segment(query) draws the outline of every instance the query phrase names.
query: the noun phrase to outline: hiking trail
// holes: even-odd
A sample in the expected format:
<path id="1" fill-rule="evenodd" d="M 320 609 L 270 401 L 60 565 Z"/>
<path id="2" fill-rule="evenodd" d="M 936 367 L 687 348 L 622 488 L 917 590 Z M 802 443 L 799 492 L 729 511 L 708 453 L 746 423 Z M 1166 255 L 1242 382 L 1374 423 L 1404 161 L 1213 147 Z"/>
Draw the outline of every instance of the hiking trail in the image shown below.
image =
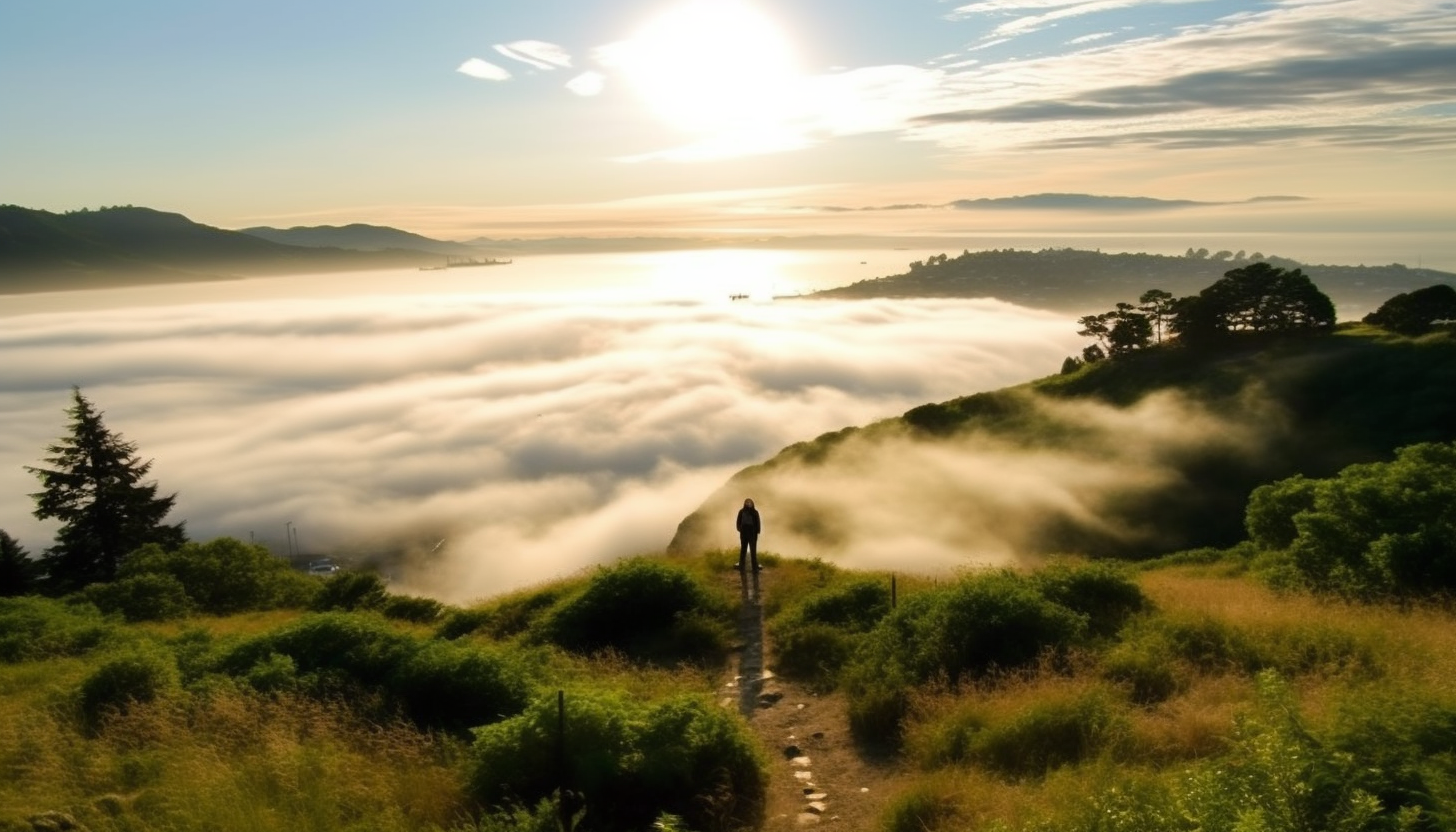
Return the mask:
<path id="1" fill-rule="evenodd" d="M 725 578 L 740 595 L 738 658 L 720 689 L 720 705 L 737 709 L 760 739 L 770 758 L 770 774 L 763 831 L 768 832 L 826 825 L 858 830 L 874 827 L 884 807 L 904 777 L 896 767 L 865 758 L 851 737 L 845 699 L 840 693 L 820 694 L 772 672 L 773 652 L 765 632 L 760 586 L 772 580 L 772 570 L 748 574 L 728 571 Z"/>

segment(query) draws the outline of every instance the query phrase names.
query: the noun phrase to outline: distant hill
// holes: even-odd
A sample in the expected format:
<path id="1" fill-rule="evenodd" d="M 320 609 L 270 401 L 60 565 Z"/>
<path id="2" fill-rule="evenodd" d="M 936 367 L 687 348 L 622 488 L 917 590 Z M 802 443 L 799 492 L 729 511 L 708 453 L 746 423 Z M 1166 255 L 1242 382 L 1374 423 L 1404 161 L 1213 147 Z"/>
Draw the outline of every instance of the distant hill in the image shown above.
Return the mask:
<path id="1" fill-rule="evenodd" d="M 343 226 L 297 226 L 286 229 L 280 229 L 263 226 L 240 229 L 241 233 L 281 244 L 293 246 L 350 249 L 362 251 L 386 251 L 392 249 L 403 249 L 437 254 L 470 256 L 481 254 L 481 249 L 462 243 L 437 240 L 391 227 L 355 223 Z"/>
<path id="2" fill-rule="evenodd" d="M 270 274 L 431 264 L 439 258 L 421 251 L 360 252 L 336 248 L 313 248 L 279 244 L 251 235 L 196 223 L 180 214 L 130 206 L 57 213 L 8 205 L 0 206 L 0 292 L 53 291 L 146 283 L 190 281 Z"/>
<path id="3" fill-rule="evenodd" d="M 753 498 L 765 516 L 764 546 L 774 551 L 813 552 L 854 564 L 856 556 L 903 557 L 907 569 L 935 545 L 960 557 L 1065 553 L 1137 558 L 1198 546 L 1229 546 L 1244 538 L 1243 513 L 1248 494 L 1256 486 L 1297 474 L 1324 478 L 1353 463 L 1389 459 L 1395 448 L 1423 441 L 1456 441 L 1456 333 L 1439 333 L 1412 340 L 1358 325 L 1344 325 L 1337 334 L 1221 353 L 1197 352 L 1170 345 L 1011 388 L 915 407 L 899 417 L 841 430 L 789 446 L 769 460 L 741 471 L 681 522 L 668 551 L 683 553 L 736 545 L 731 519 L 744 498 Z"/>
<path id="4" fill-rule="evenodd" d="M 1156 288 L 1181 296 L 1195 294 L 1231 270 L 1259 259 L 1284 268 L 1301 268 L 1336 303 L 1342 319 L 1358 319 L 1393 296 L 1440 283 L 1456 283 L 1456 274 L 1395 264 L 1380 266 L 1345 266 L 1309 265 L 1281 257 L 1219 252 L 1224 255 L 1174 256 L 1139 253 L 1114 253 L 1062 248 L 1033 251 L 1012 249 L 971 252 L 912 263 L 906 273 L 870 279 L 805 296 L 813 298 L 940 297 L 993 297 L 1012 303 L 1080 315 L 1104 311 L 1118 300 L 1133 302 L 1146 290 Z"/>

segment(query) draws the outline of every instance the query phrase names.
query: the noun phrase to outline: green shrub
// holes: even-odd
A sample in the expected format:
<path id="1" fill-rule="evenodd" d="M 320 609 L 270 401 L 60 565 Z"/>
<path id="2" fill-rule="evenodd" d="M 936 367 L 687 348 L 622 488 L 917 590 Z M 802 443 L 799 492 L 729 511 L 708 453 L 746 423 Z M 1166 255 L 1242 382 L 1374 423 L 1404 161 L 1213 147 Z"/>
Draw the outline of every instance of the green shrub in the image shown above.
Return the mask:
<path id="1" fill-rule="evenodd" d="M 327 613 L 314 615 L 234 647 L 219 660 L 218 668 L 263 690 L 295 687 L 317 695 L 350 697 L 363 701 L 376 698 L 384 707 L 400 709 L 421 726 L 460 731 L 521 711 L 531 692 L 531 674 L 524 660 L 511 654 L 487 650 L 474 645 L 419 639 L 392 629 L 383 618 L 368 613 Z"/>
<path id="2" fill-rule="evenodd" d="M 857 649 L 861 634 L 871 629 L 890 612 L 890 591 L 886 581 L 867 578 L 858 578 L 835 583 L 811 593 L 774 619 L 771 630 L 776 649 L 776 670 L 788 677 L 804 681 L 821 690 L 833 689 L 840 670 Z"/>
<path id="3" fill-rule="evenodd" d="M 98 609 L 90 603 L 70 603 L 33 596 L 0 598 L 0 661 L 11 663 L 85 654 L 116 636 L 116 627 L 105 620 Z"/>
<path id="4" fill-rule="evenodd" d="M 1086 617 L 1047 599 L 1034 580 L 1009 571 L 969 575 L 953 585 L 913 594 L 868 634 L 843 672 L 842 683 L 848 695 L 851 724 L 860 740 L 874 745 L 899 744 L 899 726 L 908 701 L 908 686 L 940 679 L 954 687 L 963 679 L 1028 666 L 1046 653 L 1062 652 L 1078 644 L 1086 634 Z"/>
<path id="5" fill-rule="evenodd" d="M 105 716 L 113 712 L 125 712 L 132 703 L 150 703 L 178 686 L 178 674 L 175 662 L 170 653 L 157 648 L 139 649 L 107 659 L 82 682 L 79 693 L 81 713 L 88 726 L 94 729 L 100 725 Z"/>
<path id="6" fill-rule="evenodd" d="M 437 638 L 452 640 L 458 639 L 484 628 L 492 621 L 491 611 L 482 607 L 472 609 L 459 609 L 451 610 L 445 613 L 435 632 Z"/>
<path id="7" fill-rule="evenodd" d="M 1327 741 L 1332 751 L 1359 759 L 1361 766 L 1352 773 L 1356 787 L 1374 796 L 1387 811 L 1419 809 L 1426 821 L 1421 828 L 1450 828 L 1452 807 L 1456 807 L 1456 702 L 1434 697 L 1431 693 L 1379 685 L 1357 688 L 1338 705 L 1337 716 Z"/>
<path id="8" fill-rule="evenodd" d="M 1284 553 L 1275 563 L 1291 565 L 1313 590 L 1362 599 L 1440 595 L 1456 592 L 1456 443 L 1426 443 L 1400 448 L 1392 462 L 1351 465 L 1329 480 L 1308 480 L 1296 477 L 1260 487 L 1251 494 L 1245 523 L 1254 542 L 1266 549 Z"/>
<path id="9" fill-rule="evenodd" d="M 598 571 L 579 594 L 560 603 L 542 624 L 545 639 L 573 651 L 590 652 L 611 648 L 636 659 L 666 663 L 715 660 L 726 650 L 727 637 L 723 627 L 710 622 L 723 616 L 724 610 L 685 569 L 646 558 L 634 558 Z"/>
<path id="10" fill-rule="evenodd" d="M 344 679 L 373 689 L 381 689 L 414 646 L 410 637 L 394 630 L 381 618 L 369 614 L 325 613 L 308 616 L 272 632 L 247 640 L 229 650 L 219 661 L 220 669 L 232 675 L 246 675 L 260 662 L 269 661 L 274 654 L 286 656 L 293 661 L 300 677 L 314 677 L 304 680 L 324 683 L 320 690 L 331 680 Z"/>
<path id="11" fill-rule="evenodd" d="M 884 581 L 865 578 L 850 580 L 814 593 L 805 598 L 798 610 L 797 618 L 808 623 L 821 623 L 856 632 L 868 631 L 891 611 L 890 590 Z"/>
<path id="12" fill-rule="evenodd" d="M 1266 666 L 1257 641 L 1241 628 L 1211 616 L 1190 616 L 1161 617 L 1147 623 L 1147 628 L 1157 633 L 1157 637 L 1164 639 L 1171 654 L 1202 671 L 1212 673 L 1238 672 L 1253 673 Z"/>
<path id="13" fill-rule="evenodd" d="M 1198 829 L 1210 832 L 1298 832 L 1320 830 L 1389 830 L 1419 828 L 1422 813 L 1418 803 L 1385 803 L 1364 787 L 1371 779 L 1368 763 L 1358 755 L 1341 752 L 1316 738 L 1304 724 L 1285 683 L 1270 671 L 1260 675 L 1258 707 L 1237 719 L 1230 753 L 1197 768 L 1182 785 L 1178 796 L 1182 815 L 1197 819 Z"/>
<path id="14" fill-rule="evenodd" d="M 988 717 L 979 703 L 969 700 L 960 700 L 949 712 L 935 714 L 932 718 L 918 719 L 914 724 L 914 731 L 907 737 L 906 750 L 908 756 L 925 769 L 934 769 L 962 763 L 970 759 L 971 740 L 988 726 Z"/>
<path id="15" fill-rule="evenodd" d="M 1101 636 L 1112 636 L 1135 614 L 1145 610 L 1151 605 L 1136 583 L 1128 577 L 1126 568 L 1105 562 L 1074 565 L 1056 564 L 1036 572 L 1032 577 L 1033 582 L 1047 600 L 1086 616 L 1089 632 Z"/>
<path id="16" fill-rule="evenodd" d="M 223 537 L 204 543 L 188 542 L 170 552 L 155 544 L 149 544 L 129 556 L 122 564 L 120 577 L 170 576 L 182 586 L 192 606 L 205 613 L 224 615 L 248 610 L 303 607 L 316 589 L 307 577 L 294 572 L 286 561 L 271 554 L 266 548 Z"/>
<path id="17" fill-rule="evenodd" d="M 313 599 L 310 608 L 316 611 L 340 611 L 377 610 L 383 607 L 387 598 L 387 591 L 384 582 L 376 573 L 344 570 L 336 573 L 324 580 L 321 588 Z"/>
<path id="18" fill-rule="evenodd" d="M 293 691 L 298 685 L 297 665 L 291 657 L 282 654 L 272 653 L 254 664 L 242 678 L 254 690 L 265 693 L 281 693 Z"/>
<path id="19" fill-rule="evenodd" d="M 786 677 L 802 681 L 821 692 L 834 689 L 840 671 L 855 653 L 860 640 L 859 634 L 847 632 L 829 624 L 794 622 L 774 628 L 775 670 Z"/>
<path id="20" fill-rule="evenodd" d="M 1182 673 L 1183 665 L 1169 641 L 1159 630 L 1144 628 L 1132 638 L 1120 642 L 1105 653 L 1100 662 L 1101 674 L 1107 679 L 1124 686 L 1131 701 L 1141 705 L 1151 705 L 1166 701 L 1184 690 L 1187 682 Z"/>
<path id="21" fill-rule="evenodd" d="M 185 617 L 191 612 L 192 604 L 181 582 L 167 573 L 144 573 L 131 575 L 110 583 L 97 583 L 86 586 L 81 595 L 104 613 L 121 615 L 128 622 L 170 620 Z"/>
<path id="22" fill-rule="evenodd" d="M 764 765 L 746 728 L 729 712 L 697 697 L 679 697 L 652 705 L 616 692 L 573 692 L 565 698 L 564 773 L 559 763 L 558 704 L 556 697 L 541 698 L 518 716 L 476 731 L 471 789 L 477 799 L 489 807 L 533 805 L 563 786 L 583 796 L 587 821 L 594 830 L 642 830 L 663 813 L 678 815 L 693 829 L 732 829 L 761 823 L 767 779 Z"/>
<path id="23" fill-rule="evenodd" d="M 882 813 L 879 826 L 885 832 L 935 832 L 942 829 L 960 828 L 951 826 L 959 820 L 959 809 L 956 797 L 934 781 L 928 781 L 913 786 L 893 799 Z"/>
<path id="24" fill-rule="evenodd" d="M 394 595 L 389 595 L 384 601 L 380 609 L 381 613 L 388 618 L 423 624 L 429 624 L 438 621 L 444 613 L 445 605 L 434 599 L 426 597 Z"/>
<path id="25" fill-rule="evenodd" d="M 1011 572 L 995 572 L 969 576 L 946 588 L 918 593 L 907 599 L 874 629 L 858 659 L 879 666 L 903 665 L 917 683 L 941 676 L 954 686 L 962 677 L 1018 668 L 1033 662 L 1048 650 L 1061 650 L 1075 645 L 1085 632 L 1085 618 L 1043 596 L 1034 581 Z"/>
<path id="26" fill-rule="evenodd" d="M 424 643 L 413 650 L 392 675 L 387 689 L 417 724 L 457 731 L 491 723 L 518 713 L 525 707 L 532 692 L 531 678 L 517 655 L 474 646 L 433 641 Z"/>
<path id="27" fill-rule="evenodd" d="M 1054 768 L 1083 762 L 1098 755 L 1127 734 L 1127 722 L 1106 692 L 1094 691 L 1074 697 L 1037 702 L 1005 724 L 991 725 L 971 736 L 967 745 L 969 759 L 987 768 L 1011 777 L 1041 777 Z"/>
<path id="28" fill-rule="evenodd" d="M 912 685 L 900 675 L 862 677 L 852 674 L 846 685 L 849 695 L 847 709 L 850 728 L 855 739 L 871 749 L 881 752 L 897 748 L 901 744 L 903 724 L 908 714 Z"/>

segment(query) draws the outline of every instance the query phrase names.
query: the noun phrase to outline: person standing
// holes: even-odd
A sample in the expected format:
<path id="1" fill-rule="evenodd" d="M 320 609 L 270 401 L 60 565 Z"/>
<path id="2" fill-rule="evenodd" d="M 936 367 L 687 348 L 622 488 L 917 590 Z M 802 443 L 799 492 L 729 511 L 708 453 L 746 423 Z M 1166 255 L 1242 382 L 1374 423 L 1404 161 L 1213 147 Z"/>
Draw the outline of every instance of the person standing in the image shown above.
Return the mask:
<path id="1" fill-rule="evenodd" d="M 745 556 L 751 558 L 752 571 L 756 572 L 760 571 L 757 559 L 757 540 L 761 530 L 761 518 L 752 499 L 745 499 L 743 506 L 737 514 L 736 525 L 740 538 L 740 554 L 738 569 L 743 572 L 745 565 Z"/>

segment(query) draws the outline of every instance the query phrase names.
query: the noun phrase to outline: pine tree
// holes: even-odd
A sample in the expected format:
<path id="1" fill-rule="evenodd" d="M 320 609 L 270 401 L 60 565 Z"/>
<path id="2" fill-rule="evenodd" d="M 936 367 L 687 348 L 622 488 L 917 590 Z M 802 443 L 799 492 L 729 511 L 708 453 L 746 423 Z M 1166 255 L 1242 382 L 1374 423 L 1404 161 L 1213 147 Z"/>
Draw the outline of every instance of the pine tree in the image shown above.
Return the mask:
<path id="1" fill-rule="evenodd" d="M 58 519 L 62 524 L 55 543 L 41 559 L 49 581 L 61 590 L 73 590 L 94 582 L 114 580 L 123 557 L 149 542 L 171 549 L 185 542 L 184 524 L 166 525 L 161 522 L 172 508 L 176 496 L 157 497 L 157 483 L 142 483 L 153 463 L 136 458 L 136 445 L 107 429 L 100 413 L 78 388 L 73 388 L 74 406 L 67 411 L 71 418 L 69 434 L 47 449 L 50 468 L 26 467 L 41 480 L 42 490 L 32 495 L 37 505 L 34 515 L 40 519 Z"/>
<path id="2" fill-rule="evenodd" d="M 36 564 L 29 557 L 25 549 L 11 535 L 0 529 L 0 597 L 12 597 L 30 593 L 35 590 Z"/>

